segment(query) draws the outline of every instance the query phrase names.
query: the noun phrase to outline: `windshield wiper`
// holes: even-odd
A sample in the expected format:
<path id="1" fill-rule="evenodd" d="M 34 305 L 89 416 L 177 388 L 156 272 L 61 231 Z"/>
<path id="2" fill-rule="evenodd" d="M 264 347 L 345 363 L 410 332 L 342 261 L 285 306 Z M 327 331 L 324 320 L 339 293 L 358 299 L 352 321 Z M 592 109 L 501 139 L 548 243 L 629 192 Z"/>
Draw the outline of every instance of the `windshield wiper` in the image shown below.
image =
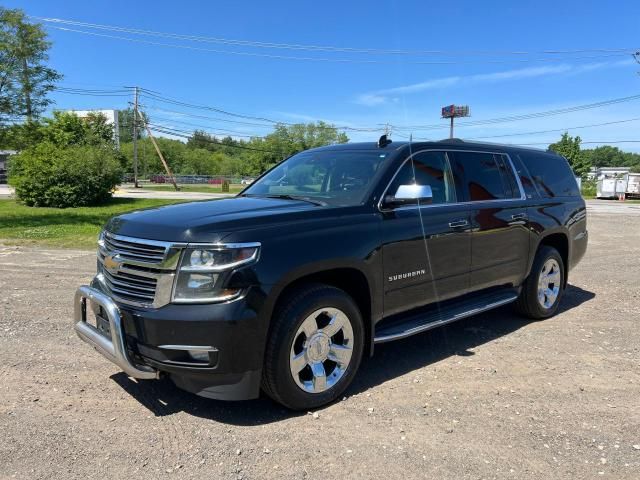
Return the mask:
<path id="1" fill-rule="evenodd" d="M 270 198 L 274 198 L 292 200 L 304 201 L 310 203 L 320 206 L 325 206 L 329 205 L 326 202 L 308 197 L 286 194 L 274 194 L 270 195 L 264 195 L 264 197 Z"/>

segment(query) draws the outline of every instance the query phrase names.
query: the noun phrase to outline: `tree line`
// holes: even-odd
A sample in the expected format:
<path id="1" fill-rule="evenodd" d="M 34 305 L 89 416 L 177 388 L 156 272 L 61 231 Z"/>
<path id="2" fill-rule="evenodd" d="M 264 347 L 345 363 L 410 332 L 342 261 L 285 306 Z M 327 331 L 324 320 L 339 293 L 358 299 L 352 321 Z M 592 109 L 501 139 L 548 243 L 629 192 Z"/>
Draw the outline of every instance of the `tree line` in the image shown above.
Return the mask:
<path id="1" fill-rule="evenodd" d="M 173 139 L 165 137 L 156 137 L 156 141 L 174 173 L 184 175 L 211 175 L 256 176 L 277 163 L 294 154 L 307 149 L 331 144 L 348 142 L 349 138 L 333 126 L 324 122 L 288 125 L 276 124 L 272 132 L 262 137 L 252 137 L 246 140 L 229 137 L 217 137 L 202 130 L 196 130 L 185 139 Z M 163 173 L 163 167 L 149 136 L 141 135 L 138 141 L 138 169 L 142 176 Z M 120 150 L 124 158 L 123 168 L 127 172 L 133 172 L 133 144 L 130 124 L 123 123 L 121 127 Z M 127 112 L 122 118 L 132 118 Z M 121 141 L 126 137 L 129 141 Z"/>
<path id="2" fill-rule="evenodd" d="M 606 145 L 584 150 L 581 148 L 582 140 L 580 136 L 573 137 L 565 132 L 559 141 L 550 145 L 549 149 L 564 156 L 569 162 L 575 174 L 584 179 L 592 167 L 630 167 L 632 172 L 640 172 L 640 154 L 631 152 L 624 152 L 617 147 Z"/>
<path id="3" fill-rule="evenodd" d="M 9 178 L 16 185 L 19 196 L 30 205 L 81 205 L 104 201 L 123 175 L 133 172 L 133 111 L 129 109 L 119 111 L 119 149 L 115 140 L 113 128 L 102 115 L 92 114 L 82 120 L 72 113 L 54 112 L 47 117 L 42 117 L 52 104 L 49 94 L 63 76 L 48 65 L 48 53 L 51 45 L 41 24 L 27 22 L 24 12 L 0 7 L 0 149 L 16 149 L 21 153 L 11 160 Z M 178 129 L 157 126 L 141 111 L 138 139 L 139 170 L 143 176 L 163 173 L 163 168 L 149 137 L 145 135 L 143 124 L 149 124 L 161 134 L 155 139 L 175 174 L 255 176 L 291 155 L 307 149 L 335 143 L 346 143 L 350 139 L 332 125 L 322 122 L 299 124 L 274 124 L 272 133 L 241 139 L 229 136 L 218 137 L 199 129 L 188 135 Z M 624 152 L 614 146 L 603 146 L 591 149 L 582 149 L 582 139 L 565 134 L 548 148 L 567 157 L 577 176 L 585 177 L 591 167 L 625 166 L 640 173 L 640 154 Z"/>

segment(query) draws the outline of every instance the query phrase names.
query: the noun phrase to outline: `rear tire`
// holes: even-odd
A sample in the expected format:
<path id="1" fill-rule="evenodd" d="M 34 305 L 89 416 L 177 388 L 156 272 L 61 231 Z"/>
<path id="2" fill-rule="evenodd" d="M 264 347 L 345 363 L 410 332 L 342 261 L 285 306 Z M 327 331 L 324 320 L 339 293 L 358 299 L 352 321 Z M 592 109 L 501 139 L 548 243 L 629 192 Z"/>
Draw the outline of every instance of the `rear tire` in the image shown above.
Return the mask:
<path id="1" fill-rule="evenodd" d="M 350 296 L 340 289 L 322 284 L 314 284 L 298 288 L 288 296 L 275 313 L 266 348 L 262 384 L 264 392 L 277 402 L 293 410 L 309 410 L 331 402 L 340 396 L 353 380 L 360 364 L 364 343 L 364 327 L 361 314 L 356 304 Z"/>
<path id="2" fill-rule="evenodd" d="M 543 245 L 538 249 L 529 275 L 524 283 L 519 297 L 514 305 L 517 312 L 526 317 L 533 319 L 544 319 L 553 316 L 557 310 L 564 292 L 565 278 L 565 267 L 562 257 L 556 249 L 547 245 Z"/>

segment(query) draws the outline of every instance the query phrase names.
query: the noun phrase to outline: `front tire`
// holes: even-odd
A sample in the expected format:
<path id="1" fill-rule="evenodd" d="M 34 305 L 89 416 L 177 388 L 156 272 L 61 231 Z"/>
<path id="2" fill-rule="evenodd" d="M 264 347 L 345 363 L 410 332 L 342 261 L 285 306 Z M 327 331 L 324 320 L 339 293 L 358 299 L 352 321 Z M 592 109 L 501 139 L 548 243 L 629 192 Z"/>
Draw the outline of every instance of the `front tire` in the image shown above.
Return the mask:
<path id="1" fill-rule="evenodd" d="M 520 295 L 515 304 L 516 311 L 526 317 L 537 320 L 551 317 L 555 314 L 559 306 L 564 291 L 565 279 L 565 267 L 562 257 L 556 249 L 547 245 L 543 245 L 538 249 L 529 275 L 523 285 Z"/>
<path id="2" fill-rule="evenodd" d="M 331 402 L 340 396 L 353 380 L 361 361 L 364 343 L 364 327 L 361 313 L 352 298 L 342 290 L 328 285 L 317 284 L 301 287 L 288 296 L 275 313 L 266 349 L 263 373 L 263 389 L 271 398 L 289 408 L 296 410 L 312 409 Z"/>

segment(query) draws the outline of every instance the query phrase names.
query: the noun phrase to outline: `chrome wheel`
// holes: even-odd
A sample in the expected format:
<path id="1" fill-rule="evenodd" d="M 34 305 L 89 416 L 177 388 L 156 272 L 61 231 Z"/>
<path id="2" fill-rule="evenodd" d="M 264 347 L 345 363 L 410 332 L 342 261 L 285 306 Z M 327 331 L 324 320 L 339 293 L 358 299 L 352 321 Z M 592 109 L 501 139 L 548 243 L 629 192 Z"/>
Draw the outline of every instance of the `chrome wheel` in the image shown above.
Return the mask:
<path id="1" fill-rule="evenodd" d="M 290 372 L 295 382 L 300 388 L 309 393 L 319 393 L 331 388 L 341 379 L 348 367 L 352 358 L 354 337 L 352 325 L 346 314 L 337 308 L 324 308 L 315 311 L 303 321 L 295 335 L 290 354 Z"/>
<path id="2" fill-rule="evenodd" d="M 559 263 L 553 258 L 549 258 L 544 264 L 539 276 L 538 285 L 538 301 L 543 308 L 550 309 L 555 303 L 559 295 L 561 284 L 561 273 Z"/>

